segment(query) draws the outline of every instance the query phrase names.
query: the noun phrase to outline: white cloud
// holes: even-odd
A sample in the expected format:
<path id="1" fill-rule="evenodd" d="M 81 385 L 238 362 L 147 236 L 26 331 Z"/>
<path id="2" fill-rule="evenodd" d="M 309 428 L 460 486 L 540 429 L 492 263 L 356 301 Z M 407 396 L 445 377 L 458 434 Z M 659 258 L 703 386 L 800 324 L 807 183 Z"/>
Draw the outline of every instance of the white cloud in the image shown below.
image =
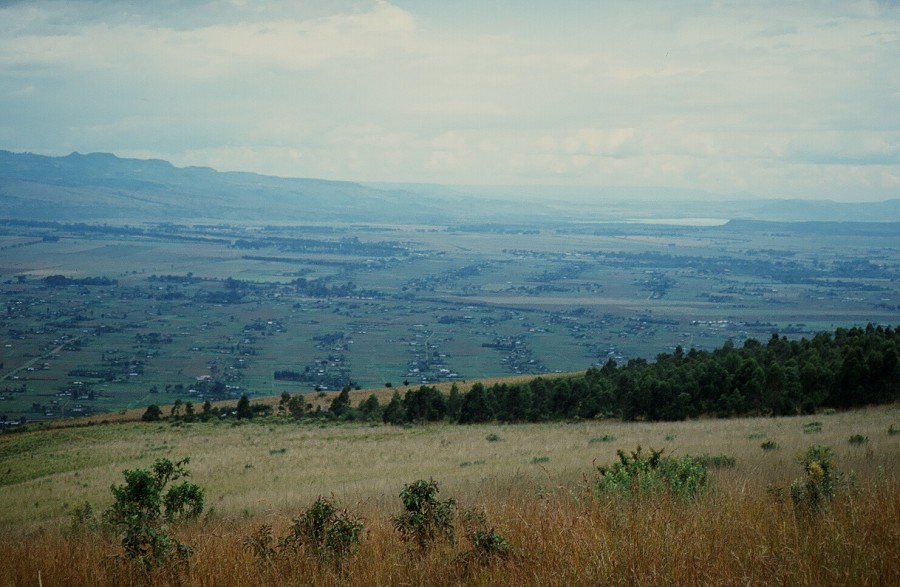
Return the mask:
<path id="1" fill-rule="evenodd" d="M 0 8 L 0 135 L 4 148 L 50 152 L 103 150 L 168 158 L 177 163 L 341 179 L 462 183 L 520 183 L 656 185 L 702 190 L 749 191 L 764 195 L 877 199 L 896 195 L 900 114 L 896 98 L 900 93 L 900 9 L 888 2 L 793 4 L 646 3 L 639 7 L 605 3 L 536 5 L 385 1 L 204 3 L 97 2 L 24 2 Z"/>

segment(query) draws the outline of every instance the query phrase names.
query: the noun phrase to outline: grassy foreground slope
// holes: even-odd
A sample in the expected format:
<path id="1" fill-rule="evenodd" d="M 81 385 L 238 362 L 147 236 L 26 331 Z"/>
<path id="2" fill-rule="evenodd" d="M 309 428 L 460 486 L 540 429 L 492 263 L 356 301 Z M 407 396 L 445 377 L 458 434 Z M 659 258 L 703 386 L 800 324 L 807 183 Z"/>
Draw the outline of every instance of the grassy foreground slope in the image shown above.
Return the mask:
<path id="1" fill-rule="evenodd" d="M 122 423 L 0 436 L 0 554 L 7 563 L 0 584 L 124 584 L 248 585 L 267 584 L 558 584 L 697 584 L 886 585 L 900 582 L 896 553 L 900 547 L 900 477 L 897 470 L 900 454 L 900 408 L 890 407 L 802 417 L 705 420 L 655 424 L 595 421 L 561 424 L 391 427 L 379 425 L 305 426 L 283 418 L 258 419 L 242 425 L 229 422 L 186 425 Z M 191 479 L 207 489 L 207 513 L 204 519 L 175 531 L 181 540 L 194 548 L 189 565 L 147 573 L 116 559 L 119 543 L 101 534 L 71 534 L 68 521 L 74 505 L 88 501 L 99 512 L 112 502 L 109 485 L 122 482 L 122 469 L 147 468 L 157 457 L 179 458 L 190 455 Z M 465 540 L 419 554 L 400 541 L 390 519 L 400 511 L 400 485 L 421 478 L 439 481 L 442 498 L 454 497 L 461 509 L 484 509 L 492 526 L 510 541 L 508 557 L 480 563 L 466 557 Z M 593 493 L 594 466 L 613 462 L 617 449 L 632 450 L 638 445 L 676 455 L 724 454 L 735 458 L 735 467 L 713 470 L 714 490 L 687 504 L 662 495 L 631 501 Z M 330 496 L 366 523 L 361 545 L 340 571 L 298 557 L 273 565 L 261 565 L 242 543 L 263 524 L 270 524 L 277 537 L 319 495 Z M 778 499 L 776 490 L 805 475 L 796 457 L 814 443 L 834 448 L 837 468 L 856 481 L 841 489 L 831 506 L 813 516 L 796 516 L 790 499 Z M 770 440 L 779 448 L 763 451 L 761 444 Z M 866 442 L 848 442 L 856 434 Z"/>

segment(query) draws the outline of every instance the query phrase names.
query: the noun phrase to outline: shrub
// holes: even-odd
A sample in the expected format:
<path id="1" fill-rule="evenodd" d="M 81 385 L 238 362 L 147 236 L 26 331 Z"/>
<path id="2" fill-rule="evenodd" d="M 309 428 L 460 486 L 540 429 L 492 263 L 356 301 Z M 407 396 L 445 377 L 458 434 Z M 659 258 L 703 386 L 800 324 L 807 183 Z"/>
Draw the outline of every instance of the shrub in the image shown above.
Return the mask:
<path id="1" fill-rule="evenodd" d="M 734 457 L 722 454 L 720 455 L 713 455 L 705 454 L 699 457 L 699 461 L 706 467 L 719 469 L 724 468 L 734 468 L 736 465 L 736 458 Z"/>
<path id="2" fill-rule="evenodd" d="M 790 487 L 790 494 L 796 511 L 801 513 L 808 514 L 819 511 L 831 501 L 837 488 L 842 481 L 842 476 L 833 469 L 834 454 L 831 448 L 824 446 L 816 445 L 808 448 L 798 459 L 804 467 L 807 476 L 802 480 L 795 480 Z"/>
<path id="3" fill-rule="evenodd" d="M 820 432 L 822 429 L 822 423 L 818 421 L 814 421 L 808 423 L 803 426 L 803 432 L 807 434 L 812 433 Z"/>
<path id="4" fill-rule="evenodd" d="M 329 499 L 320 496 L 304 513 L 293 521 L 289 534 L 279 539 L 276 545 L 271 526 L 267 524 L 262 525 L 257 531 L 243 541 L 244 549 L 251 553 L 260 563 L 273 564 L 280 558 L 303 551 L 320 563 L 328 562 L 340 569 L 345 558 L 358 546 L 364 526 L 361 520 L 351 516 L 347 510 L 338 510 Z"/>
<path id="5" fill-rule="evenodd" d="M 635 496 L 663 491 L 667 491 L 675 497 L 689 499 L 697 496 L 709 485 L 709 476 L 707 468 L 699 458 L 689 456 L 681 457 L 662 457 L 662 450 L 650 450 L 649 454 L 643 453 L 640 446 L 628 456 L 621 450 L 616 451 L 620 460 L 609 466 L 598 467 L 595 488 L 598 493 L 609 493 L 627 496 Z"/>
<path id="6" fill-rule="evenodd" d="M 848 442 L 852 445 L 860 445 L 868 443 L 868 437 L 860 434 L 854 434 L 849 437 Z"/>
<path id="7" fill-rule="evenodd" d="M 90 502 L 84 501 L 83 503 L 75 506 L 70 515 L 70 528 L 72 532 L 78 534 L 90 531 L 95 531 L 100 528 L 100 524 L 95 514 L 94 509 Z"/>
<path id="8" fill-rule="evenodd" d="M 761 448 L 765 451 L 770 451 L 779 449 L 780 447 L 775 441 L 771 440 L 767 440 L 761 444 Z"/>
<path id="9" fill-rule="evenodd" d="M 589 441 L 589 444 L 599 443 L 606 442 L 612 442 L 616 440 L 616 437 L 608 434 L 605 434 L 604 436 L 591 438 Z"/>
<path id="10" fill-rule="evenodd" d="M 509 551 L 509 541 L 492 527 L 488 528 L 487 517 L 485 513 L 468 510 L 463 513 L 464 531 L 471 544 L 471 558 L 479 562 L 487 562 L 494 559 L 507 557 Z"/>
<path id="11" fill-rule="evenodd" d="M 495 433 L 491 433 L 486 436 L 486 440 L 489 442 L 496 442 L 500 441 L 500 437 L 496 434 Z"/>
<path id="12" fill-rule="evenodd" d="M 892 436 L 895 435 L 900 434 L 900 429 L 896 428 L 893 424 L 891 426 L 890 424 L 888 431 L 888 435 Z"/>
<path id="13" fill-rule="evenodd" d="M 320 496 L 302 515 L 294 520 L 289 535 L 281 540 L 280 545 L 283 549 L 296 551 L 301 545 L 308 549 L 308 553 L 321 562 L 330 562 L 340 568 L 345 557 L 358 546 L 364 526 L 361 520 L 351 516 L 347 510 L 338 510 L 329 499 Z"/>
<path id="14" fill-rule="evenodd" d="M 188 457 L 174 462 L 164 458 L 156 460 L 150 470 L 140 469 L 124 471 L 125 484 L 110 486 L 115 501 L 104 513 L 104 521 L 122 536 L 121 543 L 128 558 L 148 568 L 166 560 L 174 553 L 184 556 L 189 550 L 169 534 L 168 524 L 196 518 L 202 513 L 204 506 L 204 490 L 198 485 L 184 481 L 178 484 L 171 484 L 181 478 L 188 476 L 185 466 L 190 462 Z"/>
<path id="15" fill-rule="evenodd" d="M 414 541 L 423 552 L 436 540 L 443 539 L 451 543 L 455 542 L 455 531 L 453 519 L 455 504 L 453 498 L 442 502 L 435 497 L 439 491 L 437 483 L 433 480 L 418 480 L 403 486 L 399 495 L 405 509 L 401 514 L 393 518 L 394 525 L 404 541 Z"/>
<path id="16" fill-rule="evenodd" d="M 251 553 L 258 561 L 268 564 L 272 564 L 277 556 L 274 539 L 272 532 L 272 528 L 269 524 L 264 524 L 253 534 L 243 541 L 244 549 Z"/>

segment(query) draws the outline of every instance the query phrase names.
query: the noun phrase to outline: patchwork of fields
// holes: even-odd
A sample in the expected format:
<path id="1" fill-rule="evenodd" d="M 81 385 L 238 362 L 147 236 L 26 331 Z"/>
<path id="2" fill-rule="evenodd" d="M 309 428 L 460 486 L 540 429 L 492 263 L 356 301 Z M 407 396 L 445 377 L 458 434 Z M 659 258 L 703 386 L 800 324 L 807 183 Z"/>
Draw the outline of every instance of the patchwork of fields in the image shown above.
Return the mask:
<path id="1" fill-rule="evenodd" d="M 7 221 L 0 232 L 0 299 L 0 419 L 7 424 L 120 410 L 149 404 L 305 392 L 464 380 L 494 376 L 582 370 L 609 359 L 651 358 L 676 346 L 711 350 L 727 340 L 767 339 L 774 330 L 791 338 L 868 322 L 894 325 L 900 312 L 900 259 L 894 234 L 848 233 L 837 239 L 826 232 L 720 226 L 664 226 L 628 224 L 573 224 L 445 226 L 320 226 L 151 225 L 132 227 L 18 223 Z"/>

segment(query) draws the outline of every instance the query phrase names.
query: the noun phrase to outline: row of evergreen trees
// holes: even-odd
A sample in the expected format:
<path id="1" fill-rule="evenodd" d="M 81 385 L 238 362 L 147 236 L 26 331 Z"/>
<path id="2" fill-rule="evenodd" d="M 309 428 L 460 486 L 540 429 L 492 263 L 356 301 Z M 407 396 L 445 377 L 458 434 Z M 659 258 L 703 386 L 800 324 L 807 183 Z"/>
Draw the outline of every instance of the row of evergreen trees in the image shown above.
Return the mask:
<path id="1" fill-rule="evenodd" d="M 678 346 L 673 353 L 659 354 L 654 362 L 635 358 L 620 366 L 611 360 L 599 368 L 591 368 L 584 375 L 556 378 L 537 378 L 525 383 L 484 385 L 476 382 L 468 393 L 461 394 L 455 385 L 447 396 L 431 385 L 407 391 L 404 397 L 396 391 L 389 405 L 382 407 L 373 395 L 353 411 L 345 400 L 332 407 L 343 416 L 361 415 L 370 418 L 380 415 L 384 422 L 398 424 L 413 422 L 448 420 L 461 423 L 490 422 L 532 422 L 583 418 L 610 417 L 628 420 L 677 420 L 704 415 L 733 416 L 806 414 L 822 408 L 843 408 L 900 401 L 900 328 L 869 325 L 864 328 L 837 329 L 834 333 L 820 333 L 811 339 L 791 340 L 776 334 L 765 344 L 750 338 L 739 348 L 729 342 L 714 351 L 684 350 Z"/>

